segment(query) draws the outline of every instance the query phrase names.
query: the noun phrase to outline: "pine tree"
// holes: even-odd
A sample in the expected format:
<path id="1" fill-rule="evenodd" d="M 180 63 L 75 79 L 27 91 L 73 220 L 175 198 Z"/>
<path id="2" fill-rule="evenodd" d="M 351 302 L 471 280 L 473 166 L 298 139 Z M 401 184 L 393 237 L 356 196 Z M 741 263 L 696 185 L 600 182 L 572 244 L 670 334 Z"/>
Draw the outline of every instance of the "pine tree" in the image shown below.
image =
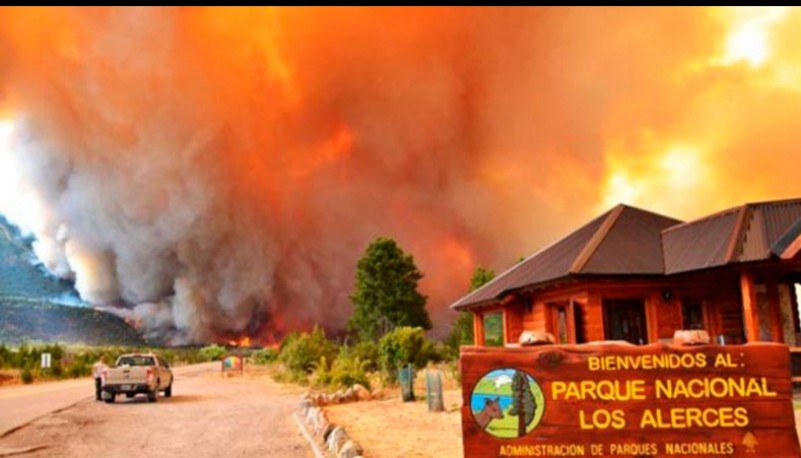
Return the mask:
<path id="1" fill-rule="evenodd" d="M 509 415 L 514 416 L 518 416 L 518 437 L 524 437 L 527 431 L 527 427 L 532 421 L 536 412 L 537 407 L 527 375 L 521 371 L 516 371 L 512 380 L 512 394 L 513 400 Z"/>
<path id="2" fill-rule="evenodd" d="M 348 328 L 350 332 L 357 335 L 361 341 L 370 340 L 375 341 L 388 332 L 400 326 L 419 327 L 431 330 L 432 324 L 425 306 L 427 298 L 417 291 L 418 281 L 424 276 L 416 267 L 413 257 L 402 250 L 392 238 L 379 238 L 369 245 L 364 255 L 358 262 L 355 289 L 351 299 L 354 305 L 354 310 L 348 322 Z"/>

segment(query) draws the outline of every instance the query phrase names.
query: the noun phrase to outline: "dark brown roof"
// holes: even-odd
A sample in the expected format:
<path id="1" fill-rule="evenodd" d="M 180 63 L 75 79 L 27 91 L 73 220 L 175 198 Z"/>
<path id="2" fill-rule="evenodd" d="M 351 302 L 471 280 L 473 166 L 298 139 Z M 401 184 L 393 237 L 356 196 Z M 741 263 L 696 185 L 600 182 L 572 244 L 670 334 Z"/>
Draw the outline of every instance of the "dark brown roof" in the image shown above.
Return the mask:
<path id="1" fill-rule="evenodd" d="M 663 244 L 666 274 L 670 274 L 715 267 L 737 262 L 749 262 L 769 259 L 778 250 L 792 242 L 793 236 L 801 227 L 793 229 L 801 219 L 801 199 L 788 200 L 746 204 L 691 222 L 679 225 L 665 230 L 663 234 Z"/>
<path id="2" fill-rule="evenodd" d="M 663 262 L 660 236 L 663 229 L 676 224 L 680 221 L 628 206 L 619 205 L 588 223 L 571 234 L 538 252 L 504 272 L 487 284 L 457 301 L 451 307 L 457 309 L 491 302 L 512 291 L 558 280 L 576 274 L 663 274 Z"/>
<path id="3" fill-rule="evenodd" d="M 666 275 L 711 268 L 733 263 L 760 261 L 778 257 L 801 235 L 801 199 L 746 204 L 686 223 L 671 218 L 628 206 L 620 205 L 598 217 L 564 238 L 534 254 L 506 271 L 487 284 L 451 305 L 454 309 L 464 309 L 494 302 L 508 293 L 525 288 L 535 288 L 576 275 Z"/>

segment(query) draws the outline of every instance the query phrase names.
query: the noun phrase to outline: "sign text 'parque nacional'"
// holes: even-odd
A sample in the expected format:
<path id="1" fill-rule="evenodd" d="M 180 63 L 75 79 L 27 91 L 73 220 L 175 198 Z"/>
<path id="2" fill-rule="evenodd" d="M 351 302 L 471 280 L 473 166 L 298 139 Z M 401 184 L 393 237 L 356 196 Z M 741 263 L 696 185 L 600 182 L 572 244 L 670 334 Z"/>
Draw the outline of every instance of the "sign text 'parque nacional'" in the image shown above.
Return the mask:
<path id="1" fill-rule="evenodd" d="M 801 458 L 795 428 L 788 347 L 780 344 L 756 343 L 736 346 L 707 345 L 691 347 L 656 344 L 641 346 L 609 344 L 561 345 L 514 348 L 463 347 L 461 358 L 464 402 L 462 412 L 465 457 L 474 457 L 778 457 Z"/>

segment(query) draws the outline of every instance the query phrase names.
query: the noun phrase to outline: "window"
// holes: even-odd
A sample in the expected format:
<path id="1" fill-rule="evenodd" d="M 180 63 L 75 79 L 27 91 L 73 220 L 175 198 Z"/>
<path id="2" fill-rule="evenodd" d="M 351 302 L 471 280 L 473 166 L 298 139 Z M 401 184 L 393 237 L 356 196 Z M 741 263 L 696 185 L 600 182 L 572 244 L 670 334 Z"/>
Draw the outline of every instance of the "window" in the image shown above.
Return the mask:
<path id="1" fill-rule="evenodd" d="M 504 346 L 503 318 L 502 313 L 498 312 L 496 313 L 489 313 L 484 315 L 483 320 L 485 346 Z"/>
<path id="2" fill-rule="evenodd" d="M 689 330 L 699 330 L 705 328 L 704 321 L 703 305 L 702 301 L 695 299 L 682 299 L 682 329 Z"/>
<path id="3" fill-rule="evenodd" d="M 605 338 L 608 340 L 621 340 L 640 345 L 648 343 L 647 327 L 644 301 L 640 299 L 603 299 L 604 324 Z"/>
<path id="4" fill-rule="evenodd" d="M 141 356 L 136 355 L 130 356 L 121 357 L 118 362 L 117 366 L 154 366 L 155 362 L 152 357 L 146 356 Z"/>

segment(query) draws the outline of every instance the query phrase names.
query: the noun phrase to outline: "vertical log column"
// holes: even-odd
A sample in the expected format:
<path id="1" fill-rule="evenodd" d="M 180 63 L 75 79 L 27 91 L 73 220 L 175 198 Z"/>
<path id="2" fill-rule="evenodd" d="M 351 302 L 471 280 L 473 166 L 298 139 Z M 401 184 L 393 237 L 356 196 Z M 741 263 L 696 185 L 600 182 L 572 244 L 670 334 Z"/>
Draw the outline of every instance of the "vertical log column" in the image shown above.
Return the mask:
<path id="1" fill-rule="evenodd" d="M 781 304 L 778 289 L 778 284 L 775 275 L 771 274 L 766 277 L 766 289 L 769 312 L 769 316 L 771 320 L 770 326 L 772 341 L 777 342 L 783 342 L 784 340 L 781 312 Z"/>
<path id="2" fill-rule="evenodd" d="M 483 319 L 483 314 L 480 312 L 473 312 L 474 340 L 474 344 L 477 346 L 485 346 L 484 332 Z"/>
<path id="3" fill-rule="evenodd" d="M 742 272 L 740 276 L 741 295 L 743 312 L 746 342 L 757 342 L 759 339 L 759 320 L 753 274 L 746 272 Z"/>

